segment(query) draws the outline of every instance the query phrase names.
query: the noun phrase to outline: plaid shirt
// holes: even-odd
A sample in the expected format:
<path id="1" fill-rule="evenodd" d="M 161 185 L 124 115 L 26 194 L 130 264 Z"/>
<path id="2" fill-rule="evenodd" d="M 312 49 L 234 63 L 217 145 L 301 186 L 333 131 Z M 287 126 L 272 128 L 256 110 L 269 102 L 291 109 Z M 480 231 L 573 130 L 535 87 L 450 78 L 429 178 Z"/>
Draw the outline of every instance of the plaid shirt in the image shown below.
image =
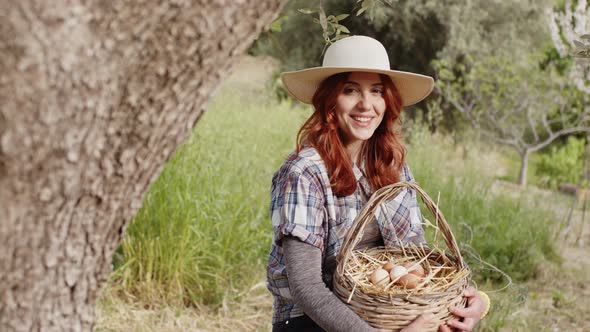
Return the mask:
<path id="1" fill-rule="evenodd" d="M 360 168 L 353 164 L 353 170 L 357 180 L 356 192 L 348 196 L 336 196 L 332 191 L 327 170 L 319 154 L 313 147 L 304 148 L 298 155 L 291 154 L 272 178 L 270 212 L 274 233 L 267 271 L 267 286 L 274 298 L 273 323 L 303 315 L 303 309 L 292 301 L 281 243 L 283 236 L 289 235 L 318 248 L 322 251 L 322 268 L 324 280 L 330 287 L 332 271 L 326 268 L 326 262 L 333 262 L 338 254 L 344 238 L 356 217 L 360 212 L 367 197 L 373 193 L 367 180 Z M 404 189 L 400 194 L 379 207 L 375 212 L 376 220 L 385 245 L 389 247 L 395 246 L 402 242 L 424 242 L 421 217 L 414 190 Z M 410 169 L 404 164 L 400 176 L 401 181 L 414 181 Z"/>

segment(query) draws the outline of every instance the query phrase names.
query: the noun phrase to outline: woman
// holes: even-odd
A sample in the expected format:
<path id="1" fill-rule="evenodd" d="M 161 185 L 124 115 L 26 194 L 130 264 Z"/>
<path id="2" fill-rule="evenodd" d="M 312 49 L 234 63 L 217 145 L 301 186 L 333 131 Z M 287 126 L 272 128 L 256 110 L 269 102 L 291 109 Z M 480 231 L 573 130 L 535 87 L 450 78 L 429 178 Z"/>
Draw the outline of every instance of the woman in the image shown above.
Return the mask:
<path id="1" fill-rule="evenodd" d="M 419 102 L 432 91 L 433 78 L 416 74 L 391 70 L 385 48 L 377 40 L 363 36 L 352 36 L 337 41 L 327 49 L 322 66 L 294 72 L 283 73 L 281 77 L 289 93 L 302 102 L 313 104 L 315 111 L 299 131 L 296 151 L 290 155 L 273 177 L 271 193 L 271 217 L 274 229 L 274 238 L 269 260 L 267 285 L 274 298 L 273 331 L 375 331 L 330 291 L 336 258 L 344 237 L 363 205 L 375 190 L 392 183 L 414 180 L 405 161 L 405 149 L 395 127 L 399 122 L 401 108 Z M 361 242 L 362 246 L 394 246 L 402 242 L 424 242 L 420 213 L 414 191 L 407 189 L 379 208 L 374 224 L 369 226 Z M 450 331 L 450 327 L 470 332 L 490 303 L 471 287 L 464 294 L 468 299 L 468 308 L 452 309 L 457 318 L 440 327 L 439 331 Z M 432 317 L 421 316 L 403 331 L 418 331 Z"/>

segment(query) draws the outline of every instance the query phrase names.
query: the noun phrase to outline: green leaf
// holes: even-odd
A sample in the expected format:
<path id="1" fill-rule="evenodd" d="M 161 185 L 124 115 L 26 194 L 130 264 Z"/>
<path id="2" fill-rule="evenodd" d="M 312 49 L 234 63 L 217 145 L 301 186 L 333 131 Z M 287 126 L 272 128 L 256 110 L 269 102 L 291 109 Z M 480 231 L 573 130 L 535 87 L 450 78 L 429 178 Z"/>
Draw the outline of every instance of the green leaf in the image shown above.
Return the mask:
<path id="1" fill-rule="evenodd" d="M 356 16 L 357 16 L 361 15 L 365 10 L 366 12 L 367 7 L 363 7 L 357 11 Z"/>
<path id="2" fill-rule="evenodd" d="M 303 9 L 298 9 L 298 11 L 304 14 L 312 14 L 316 12 L 316 11 L 311 9 L 305 8 L 301 8 Z"/>
<path id="3" fill-rule="evenodd" d="M 364 0 L 362 4 L 362 7 L 365 8 L 370 8 L 374 6 L 374 0 Z"/>
<path id="4" fill-rule="evenodd" d="M 281 29 L 282 21 L 281 19 L 276 19 L 278 20 L 273 21 L 270 26 L 270 30 L 273 32 L 281 32 L 282 28 Z"/>
<path id="5" fill-rule="evenodd" d="M 339 21 L 343 20 L 349 16 L 349 14 L 341 14 L 336 16 L 336 20 Z M 584 37 L 583 35 L 582 38 Z"/>
<path id="6" fill-rule="evenodd" d="M 338 24 L 335 24 L 336 27 L 343 32 L 348 33 L 350 33 L 349 29 L 346 26 Z"/>

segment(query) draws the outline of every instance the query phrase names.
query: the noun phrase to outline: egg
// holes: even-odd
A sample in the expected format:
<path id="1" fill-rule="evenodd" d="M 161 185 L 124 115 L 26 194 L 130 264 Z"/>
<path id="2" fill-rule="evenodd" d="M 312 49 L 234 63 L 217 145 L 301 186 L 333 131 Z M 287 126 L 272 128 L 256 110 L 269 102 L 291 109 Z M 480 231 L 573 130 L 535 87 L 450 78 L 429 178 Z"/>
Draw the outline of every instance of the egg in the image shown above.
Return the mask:
<path id="1" fill-rule="evenodd" d="M 415 274 L 409 273 L 400 278 L 397 283 L 407 289 L 412 289 L 416 287 L 421 280 L 421 278 Z"/>
<path id="2" fill-rule="evenodd" d="M 403 265 L 408 271 L 408 273 L 414 274 L 420 277 L 424 277 L 425 275 L 425 271 L 421 264 L 415 264 L 418 262 L 411 261 L 403 264 Z"/>
<path id="3" fill-rule="evenodd" d="M 388 272 L 389 274 L 391 271 L 396 265 L 394 262 L 390 261 L 385 264 L 384 264 L 382 268 Z"/>
<path id="4" fill-rule="evenodd" d="M 408 273 L 407 269 L 404 266 L 398 265 L 394 267 L 393 268 L 389 274 L 392 281 L 393 280 L 398 279 L 398 278 L 407 274 L 409 274 Z"/>
<path id="5" fill-rule="evenodd" d="M 376 285 L 384 287 L 390 282 L 389 275 L 389 273 L 385 270 L 380 268 L 376 270 L 371 274 L 370 279 L 371 282 Z"/>

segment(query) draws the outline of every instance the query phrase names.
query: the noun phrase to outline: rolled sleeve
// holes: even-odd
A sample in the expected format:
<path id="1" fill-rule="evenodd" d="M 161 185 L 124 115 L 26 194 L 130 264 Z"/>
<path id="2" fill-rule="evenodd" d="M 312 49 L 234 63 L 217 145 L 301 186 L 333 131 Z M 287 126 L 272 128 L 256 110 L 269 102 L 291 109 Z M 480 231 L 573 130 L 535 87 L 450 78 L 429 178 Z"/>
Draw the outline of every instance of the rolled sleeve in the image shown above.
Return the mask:
<path id="1" fill-rule="evenodd" d="M 275 238 L 279 246 L 284 236 L 289 235 L 320 249 L 323 250 L 324 244 L 323 201 L 323 196 L 312 179 L 312 175 L 308 173 L 290 172 L 282 183 L 279 184 L 278 193 L 273 203 L 272 215 L 271 218 L 276 234 Z"/>

